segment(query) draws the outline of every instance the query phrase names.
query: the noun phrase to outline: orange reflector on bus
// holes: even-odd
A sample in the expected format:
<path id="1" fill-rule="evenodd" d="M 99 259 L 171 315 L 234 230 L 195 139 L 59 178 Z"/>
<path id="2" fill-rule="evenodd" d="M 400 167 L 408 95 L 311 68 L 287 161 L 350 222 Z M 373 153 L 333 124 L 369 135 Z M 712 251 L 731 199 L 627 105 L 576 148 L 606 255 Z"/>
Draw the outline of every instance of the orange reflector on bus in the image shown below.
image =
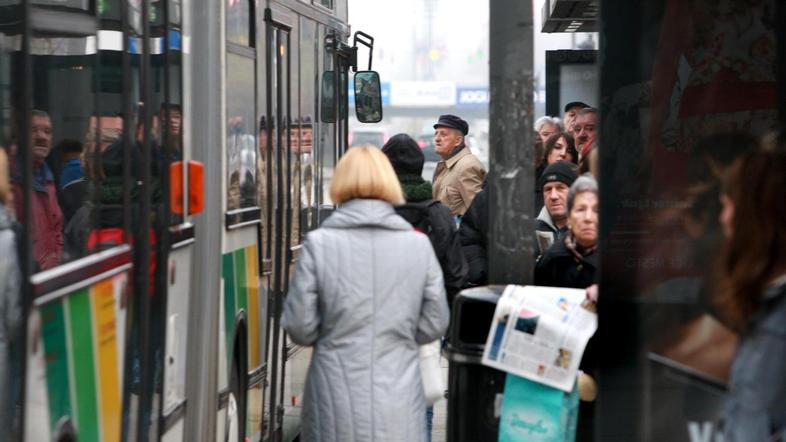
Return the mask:
<path id="1" fill-rule="evenodd" d="M 204 210 L 204 167 L 203 163 L 196 161 L 188 161 L 188 180 L 189 184 L 188 195 L 188 214 L 192 215 L 200 213 Z M 182 215 L 184 211 L 183 204 L 183 161 L 175 161 L 170 164 L 170 206 L 172 214 Z"/>
<path id="2" fill-rule="evenodd" d="M 173 161 L 170 165 L 170 208 L 172 214 L 183 215 L 183 161 Z"/>
<path id="3" fill-rule="evenodd" d="M 189 215 L 192 215 L 200 213 L 204 210 L 204 164 L 200 162 L 192 160 L 188 162 L 189 184 L 189 204 L 188 209 Z"/>

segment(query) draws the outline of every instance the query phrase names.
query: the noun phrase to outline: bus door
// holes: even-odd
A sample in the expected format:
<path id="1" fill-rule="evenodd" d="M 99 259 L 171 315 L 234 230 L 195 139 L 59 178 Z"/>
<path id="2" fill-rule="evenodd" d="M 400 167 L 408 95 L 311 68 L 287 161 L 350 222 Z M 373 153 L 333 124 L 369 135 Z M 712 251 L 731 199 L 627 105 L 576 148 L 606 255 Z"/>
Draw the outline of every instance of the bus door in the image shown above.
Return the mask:
<path id="1" fill-rule="evenodd" d="M 265 100 L 268 141 L 265 151 L 265 171 L 267 183 L 266 195 L 268 206 L 265 226 L 267 230 L 264 262 L 270 263 L 270 296 L 268 300 L 269 311 L 266 332 L 268 347 L 266 355 L 270 372 L 270 382 L 264 398 L 266 406 L 264 432 L 267 440 L 276 441 L 281 439 L 283 430 L 284 410 L 283 400 L 285 380 L 283 375 L 285 360 L 284 334 L 280 327 L 280 319 L 286 282 L 287 265 L 290 255 L 288 244 L 292 219 L 290 194 L 292 161 L 289 153 L 291 140 L 292 108 L 291 87 L 292 83 L 291 52 L 294 44 L 292 40 L 295 17 L 291 12 L 277 8 L 265 10 L 266 38 Z"/>
<path id="2" fill-rule="evenodd" d="M 218 365 L 219 381 L 219 407 L 216 440 L 229 441 L 245 441 L 247 436 L 259 439 L 261 430 L 262 394 L 265 378 L 263 329 L 266 312 L 267 287 L 264 264 L 260 259 L 260 234 L 265 234 L 261 221 L 262 214 L 260 198 L 266 190 L 259 185 L 264 178 L 259 158 L 260 148 L 267 138 L 261 135 L 266 122 L 256 120 L 259 113 L 257 99 L 258 52 L 256 23 L 257 17 L 256 2 L 247 0 L 226 3 L 225 25 L 226 29 L 225 52 L 225 158 L 224 187 L 225 215 L 222 233 L 221 268 L 221 303 Z"/>
<path id="3" fill-rule="evenodd" d="M 137 183 L 130 196 L 132 242 L 140 252 L 135 255 L 134 312 L 129 327 L 129 343 L 125 375 L 127 392 L 124 397 L 126 440 L 182 440 L 184 429 L 186 366 L 189 306 L 195 300 L 190 296 L 194 230 L 191 220 L 200 210 L 200 165 L 189 162 L 190 152 L 183 137 L 184 103 L 182 80 L 182 16 L 180 3 L 174 0 L 163 2 L 129 2 L 127 10 L 121 2 L 108 2 L 106 8 L 114 21 L 118 18 L 127 38 L 120 37 L 128 61 L 120 69 L 129 80 L 123 86 L 131 101 L 127 114 L 134 117 L 124 135 L 129 146 L 130 176 Z"/>
<path id="4" fill-rule="evenodd" d="M 202 297 L 191 295 L 193 289 L 191 273 L 194 250 L 195 228 L 191 218 L 200 212 L 203 184 L 200 177 L 203 171 L 202 165 L 191 160 L 190 144 L 184 138 L 184 122 L 191 120 L 183 90 L 183 19 L 179 0 L 151 3 L 150 25 L 151 57 L 148 104 L 147 109 L 152 121 L 154 153 L 151 159 L 154 180 L 158 179 L 161 197 L 155 210 L 154 241 L 155 294 L 154 319 L 160 323 L 150 327 L 160 335 L 151 336 L 151 357 L 155 358 L 155 388 L 152 420 L 162 441 L 183 441 L 187 374 L 186 353 L 188 332 L 198 324 L 189 324 L 189 305 L 201 301 Z"/>

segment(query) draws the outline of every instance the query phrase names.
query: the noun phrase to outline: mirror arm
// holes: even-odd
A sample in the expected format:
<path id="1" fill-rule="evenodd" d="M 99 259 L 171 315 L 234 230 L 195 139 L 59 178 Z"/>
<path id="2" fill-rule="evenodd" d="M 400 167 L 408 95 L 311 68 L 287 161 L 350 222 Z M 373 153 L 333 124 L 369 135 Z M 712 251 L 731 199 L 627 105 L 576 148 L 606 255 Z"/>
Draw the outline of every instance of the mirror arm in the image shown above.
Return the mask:
<path id="1" fill-rule="evenodd" d="M 349 46 L 341 41 L 335 31 L 334 31 L 327 34 L 325 38 L 325 48 L 330 53 L 336 52 L 341 57 L 346 58 L 348 69 L 352 69 L 353 71 L 357 71 L 357 46 Z"/>
<path id="2" fill-rule="evenodd" d="M 355 31 L 353 42 L 353 46 L 356 50 L 358 43 L 359 43 L 369 48 L 368 69 L 369 71 L 372 70 L 372 59 L 373 53 L 374 39 L 372 36 L 361 31 Z"/>

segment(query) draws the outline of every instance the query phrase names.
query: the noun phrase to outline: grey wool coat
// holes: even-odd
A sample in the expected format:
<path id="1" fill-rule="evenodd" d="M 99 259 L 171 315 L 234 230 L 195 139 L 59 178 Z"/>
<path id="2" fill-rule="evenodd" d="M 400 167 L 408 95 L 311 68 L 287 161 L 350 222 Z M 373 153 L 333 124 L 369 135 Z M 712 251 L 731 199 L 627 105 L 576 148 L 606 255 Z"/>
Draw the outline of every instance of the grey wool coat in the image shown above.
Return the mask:
<path id="1" fill-rule="evenodd" d="M 0 427 L 3 432 L 11 428 L 13 403 L 12 399 L 12 366 L 15 362 L 11 356 L 11 344 L 20 334 L 24 321 L 22 310 L 22 300 L 20 291 L 21 275 L 17 260 L 17 251 L 15 235 L 12 229 L 12 221 L 5 206 L 0 202 Z"/>
<path id="2" fill-rule="evenodd" d="M 308 234 L 297 267 L 293 283 L 285 303 L 282 319 L 283 326 L 297 344 L 315 346 L 305 385 L 301 439 L 308 442 L 397 441 L 426 441 L 425 414 L 426 406 L 420 373 L 418 347 L 441 337 L 448 325 L 449 315 L 440 267 L 427 236 L 417 232 L 383 200 L 355 199 L 342 205 L 316 230 Z"/>

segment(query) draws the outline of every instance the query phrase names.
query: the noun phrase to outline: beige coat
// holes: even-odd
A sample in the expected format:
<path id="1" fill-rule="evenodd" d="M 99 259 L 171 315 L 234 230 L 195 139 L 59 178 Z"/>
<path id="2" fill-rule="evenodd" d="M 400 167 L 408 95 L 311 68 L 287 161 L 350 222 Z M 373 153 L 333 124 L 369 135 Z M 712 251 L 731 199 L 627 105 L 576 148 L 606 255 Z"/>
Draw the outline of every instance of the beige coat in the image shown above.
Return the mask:
<path id="1" fill-rule="evenodd" d="M 433 180 L 433 197 L 447 206 L 453 215 L 464 215 L 475 196 L 481 189 L 486 173 L 480 161 L 470 152 L 469 148 L 465 147 L 456 155 L 446 160 L 441 161 L 437 164 Z"/>

